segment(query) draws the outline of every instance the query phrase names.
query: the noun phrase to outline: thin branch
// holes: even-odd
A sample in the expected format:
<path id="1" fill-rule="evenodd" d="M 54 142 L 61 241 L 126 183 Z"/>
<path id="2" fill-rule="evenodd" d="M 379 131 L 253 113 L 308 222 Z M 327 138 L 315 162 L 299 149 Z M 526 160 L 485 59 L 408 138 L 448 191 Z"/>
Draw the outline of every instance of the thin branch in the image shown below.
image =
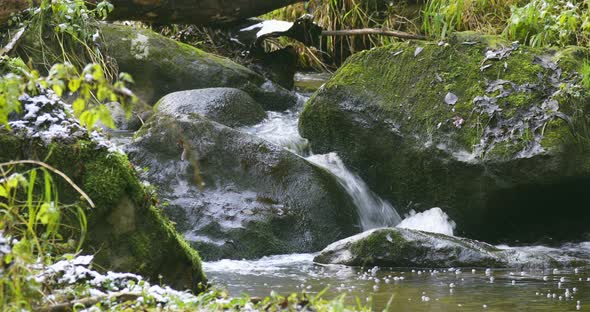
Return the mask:
<path id="1" fill-rule="evenodd" d="M 16 45 L 24 33 L 26 29 L 26 26 L 19 29 L 19 30 L 14 36 L 11 41 L 2 48 L 0 50 L 0 56 L 2 56 L 9 53 Z"/>
<path id="2" fill-rule="evenodd" d="M 339 30 L 326 30 L 322 31 L 321 36 L 338 36 L 361 35 L 367 35 L 371 34 L 378 35 L 390 36 L 399 38 L 404 39 L 414 39 L 423 40 L 427 39 L 425 35 L 412 34 L 400 31 L 380 29 L 381 28 L 365 28 L 361 29 Z"/>
<path id="3" fill-rule="evenodd" d="M 86 308 L 94 305 L 100 302 L 107 300 L 113 300 L 118 302 L 133 301 L 142 296 L 141 293 L 123 292 L 119 292 L 115 293 L 112 293 L 108 295 L 92 297 L 83 298 L 78 300 L 52 305 L 41 307 L 37 307 L 34 311 L 53 312 L 59 312 L 72 311 L 76 308 L 80 308 L 82 307 Z"/>
<path id="4" fill-rule="evenodd" d="M 9 166 L 21 165 L 26 164 L 31 164 L 40 166 L 45 168 L 53 172 L 61 177 L 73 187 L 88 203 L 92 208 L 95 208 L 95 205 L 88 195 L 79 187 L 66 175 L 62 172 L 51 166 L 43 162 L 32 160 L 20 160 L 18 161 L 13 161 L 2 163 L 0 163 L 0 167 Z"/>

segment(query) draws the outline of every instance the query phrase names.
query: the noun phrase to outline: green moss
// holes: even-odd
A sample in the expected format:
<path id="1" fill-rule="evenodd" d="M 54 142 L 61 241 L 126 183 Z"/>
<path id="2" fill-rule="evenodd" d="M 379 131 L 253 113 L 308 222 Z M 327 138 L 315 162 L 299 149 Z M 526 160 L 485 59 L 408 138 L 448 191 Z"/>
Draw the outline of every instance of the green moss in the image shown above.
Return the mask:
<path id="1" fill-rule="evenodd" d="M 502 195 L 518 185 L 536 185 L 586 175 L 590 170 L 589 151 L 585 147 L 590 140 L 590 101 L 589 90 L 577 85 L 577 72 L 588 50 L 584 48 L 573 48 L 560 51 L 522 46 L 513 51 L 512 45 L 499 39 L 493 43 L 491 37 L 479 38 L 475 33 L 461 34 L 447 45 L 427 42 L 405 42 L 377 48 L 353 55 L 306 104 L 300 118 L 300 131 L 309 141 L 315 153 L 338 152 L 346 164 L 358 172 L 378 194 L 395 203 L 396 207 L 421 210 L 436 206 L 444 209 L 466 234 L 483 239 L 500 236 L 488 223 L 489 215 L 502 221 L 502 215 L 516 214 L 535 208 L 526 206 L 515 197 Z M 502 59 L 486 59 L 486 53 L 494 46 L 505 51 Z M 450 91 L 459 98 L 454 105 L 445 104 L 445 97 Z M 548 100 L 556 100 L 559 107 L 558 114 L 554 113 Z M 562 71 L 551 69 L 551 59 Z M 483 96 L 494 97 L 496 102 L 486 100 Z M 503 198 L 511 200 L 510 207 Z M 523 222 L 522 226 L 533 224 Z"/>
<path id="2" fill-rule="evenodd" d="M 328 90 L 345 87 L 347 91 L 360 97 L 367 97 L 374 101 L 376 111 L 384 111 L 403 128 L 412 133 L 440 137 L 448 136 L 460 144 L 460 150 L 473 151 L 474 145 L 480 142 L 483 127 L 490 122 L 491 116 L 474 112 L 473 102 L 476 97 L 486 95 L 486 82 L 501 79 L 520 85 L 537 83 L 537 74 L 547 77 L 552 73 L 535 63 L 535 57 L 541 55 L 552 55 L 555 51 L 524 47 L 520 47 L 502 60 L 488 60 L 484 64 L 492 66 L 484 69 L 480 68 L 484 63 L 485 52 L 493 47 L 502 48 L 510 44 L 495 36 L 483 36 L 473 33 L 457 33 L 452 41 L 457 43 L 447 46 L 421 42 L 409 42 L 399 43 L 356 54 L 349 59 L 326 85 Z M 498 103 L 502 111 L 503 118 L 509 119 L 535 104 L 540 105 L 546 95 L 539 92 L 518 91 L 499 99 Z M 445 103 L 444 99 L 448 91 L 458 96 L 458 102 L 452 106 Z M 322 118 L 329 119 L 328 112 L 335 107 L 319 107 Z M 455 118 L 462 118 L 465 122 L 460 128 L 452 125 Z M 562 53 L 561 60 L 566 55 L 581 53 L 576 49 L 575 52 Z M 521 150 L 514 149 L 506 156 L 513 156 Z M 424 48 L 418 55 L 414 56 L 417 47 Z M 313 97 L 308 103 L 314 103 Z"/>
<path id="3" fill-rule="evenodd" d="M 143 194 L 140 184 L 132 167 L 127 159 L 126 155 L 117 153 L 109 153 L 104 152 L 96 152 L 95 156 L 85 164 L 85 170 L 89 173 L 84 176 L 83 187 L 99 207 L 103 207 L 110 209 L 118 204 L 119 200 L 125 195 L 130 196 L 133 201 L 137 202 L 141 202 Z"/>
<path id="4" fill-rule="evenodd" d="M 90 141 L 80 140 L 71 143 L 53 142 L 46 146 L 38 140 L 25 139 L 0 131 L 0 145 L 6 147 L 7 152 L 0 155 L 0 161 L 23 159 L 35 159 L 42 160 L 62 171 L 86 192 L 95 203 L 96 208 L 87 210 L 88 231 L 83 248 L 85 253 L 95 253 L 95 262 L 104 269 L 139 273 L 153 280 L 157 280 L 159 275 L 163 275 L 163 282 L 182 288 L 188 288 L 199 291 L 205 287 L 206 280 L 198 253 L 188 245 L 158 208 L 152 206 L 153 201 L 149 192 L 144 189 L 125 154 L 112 153 Z M 55 179 L 61 203 L 75 204 L 80 203 L 80 196 L 63 179 Z"/>
<path id="5" fill-rule="evenodd" d="M 375 265 L 379 263 L 379 260 L 375 257 L 378 255 L 383 255 L 388 254 L 390 259 L 398 258 L 402 261 L 404 249 L 408 243 L 401 234 L 394 230 L 378 230 L 371 234 L 366 238 L 356 242 L 350 247 L 350 251 L 361 259 L 360 262 L 355 265 L 367 266 L 368 265 Z"/>

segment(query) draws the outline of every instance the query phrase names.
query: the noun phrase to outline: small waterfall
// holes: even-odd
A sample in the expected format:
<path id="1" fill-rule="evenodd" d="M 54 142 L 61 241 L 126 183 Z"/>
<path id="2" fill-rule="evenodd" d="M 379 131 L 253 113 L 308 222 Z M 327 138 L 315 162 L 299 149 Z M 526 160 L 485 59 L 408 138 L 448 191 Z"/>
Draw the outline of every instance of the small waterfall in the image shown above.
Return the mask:
<path id="1" fill-rule="evenodd" d="M 335 152 L 321 155 L 313 155 L 306 158 L 309 161 L 328 170 L 336 177 L 338 182 L 342 185 L 349 194 L 358 210 L 362 231 L 380 227 L 391 227 L 400 223 L 401 219 L 395 208 L 371 191 L 364 181 L 357 175 L 348 170 Z"/>

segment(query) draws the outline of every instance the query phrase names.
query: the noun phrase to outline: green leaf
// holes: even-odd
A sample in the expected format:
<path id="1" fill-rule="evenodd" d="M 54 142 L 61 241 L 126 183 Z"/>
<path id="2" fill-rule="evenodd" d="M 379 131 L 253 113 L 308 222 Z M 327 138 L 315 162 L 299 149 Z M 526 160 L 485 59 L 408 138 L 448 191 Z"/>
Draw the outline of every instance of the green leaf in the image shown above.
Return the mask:
<path id="1" fill-rule="evenodd" d="M 81 84 L 81 79 L 73 79 L 68 82 L 68 87 L 71 92 L 76 92 L 79 88 Z"/>
<path id="2" fill-rule="evenodd" d="M 53 86 L 52 84 L 52 89 L 57 95 L 57 96 L 61 97 L 63 93 L 63 87 L 58 84 L 54 84 Z"/>
<path id="3" fill-rule="evenodd" d="M 4 186 L 0 185 L 0 197 L 8 198 L 8 192 L 6 188 Z"/>
<path id="4" fill-rule="evenodd" d="M 97 113 L 93 110 L 89 110 L 82 112 L 79 119 L 80 119 L 81 124 L 85 126 L 90 130 L 95 127 L 94 126 L 99 118 Z"/>
<path id="5" fill-rule="evenodd" d="M 79 97 L 72 103 L 72 107 L 74 111 L 75 115 L 78 115 L 85 109 L 86 105 L 86 101 L 83 99 Z"/>

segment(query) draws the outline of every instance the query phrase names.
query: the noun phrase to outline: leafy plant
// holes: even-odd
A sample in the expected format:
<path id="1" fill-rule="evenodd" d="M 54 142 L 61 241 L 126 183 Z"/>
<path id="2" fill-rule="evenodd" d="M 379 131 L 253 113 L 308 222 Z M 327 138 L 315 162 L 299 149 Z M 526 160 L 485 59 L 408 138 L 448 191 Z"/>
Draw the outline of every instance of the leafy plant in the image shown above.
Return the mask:
<path id="1" fill-rule="evenodd" d="M 28 30 L 20 45 L 19 55 L 35 64 L 37 68 L 48 70 L 56 63 L 70 63 L 79 71 L 83 69 L 86 64 L 93 63 L 101 65 L 107 78 L 111 80 L 115 79 L 117 70 L 115 64 L 107 58 L 101 49 L 102 38 L 97 20 L 104 19 L 113 9 L 113 5 L 106 1 L 101 1 L 92 8 L 87 7 L 84 0 L 41 0 L 38 8 L 32 9 L 22 17 L 18 19 L 20 23 L 14 26 L 23 27 Z"/>
<path id="2" fill-rule="evenodd" d="M 32 309 L 31 304 L 40 299 L 43 289 L 42 283 L 34 278 L 33 273 L 41 266 L 51 263 L 56 256 L 68 252 L 79 250 L 86 232 L 86 216 L 82 207 L 78 205 L 63 205 L 59 203 L 57 190 L 54 181 L 54 174 L 64 178 L 87 202 L 91 207 L 94 205 L 87 195 L 61 172 L 54 168 L 41 162 L 33 161 L 15 161 L 6 163 L 0 163 L 0 304 L 4 311 L 19 310 L 25 308 Z M 66 214 L 78 221 L 75 230 L 61 231 L 62 219 Z M 34 168 L 23 171 L 17 166 L 33 164 Z M 66 232 L 73 234 L 68 237 L 61 236 Z"/>
<path id="3" fill-rule="evenodd" d="M 30 70 L 23 64 L 12 72 L 0 77 L 0 124 L 8 128 L 8 116 L 12 111 L 20 112 L 21 106 L 19 97 L 25 94 L 34 95 L 38 94 L 44 89 L 51 89 L 60 97 L 68 92 L 76 96 L 72 106 L 75 116 L 79 118 L 82 125 L 92 129 L 98 120 L 107 126 L 114 128 L 114 123 L 106 106 L 106 102 L 120 102 L 127 113 L 131 113 L 132 105 L 137 102 L 137 97 L 125 85 L 133 82 L 131 76 L 125 73 L 119 74 L 119 79 L 111 85 L 100 64 L 88 64 L 79 75 L 74 66 L 68 63 L 52 65 L 47 76 L 43 78 L 37 70 Z M 0 59 L 0 65 L 4 62 L 16 62 L 15 59 L 4 57 Z"/>
<path id="4" fill-rule="evenodd" d="M 533 0 L 521 7 L 513 7 L 511 16 L 504 32 L 507 37 L 513 40 L 518 40 L 532 46 L 564 46 L 572 44 L 585 45 L 589 43 L 590 33 L 590 14 L 587 0 L 572 1 L 550 0 Z"/>

